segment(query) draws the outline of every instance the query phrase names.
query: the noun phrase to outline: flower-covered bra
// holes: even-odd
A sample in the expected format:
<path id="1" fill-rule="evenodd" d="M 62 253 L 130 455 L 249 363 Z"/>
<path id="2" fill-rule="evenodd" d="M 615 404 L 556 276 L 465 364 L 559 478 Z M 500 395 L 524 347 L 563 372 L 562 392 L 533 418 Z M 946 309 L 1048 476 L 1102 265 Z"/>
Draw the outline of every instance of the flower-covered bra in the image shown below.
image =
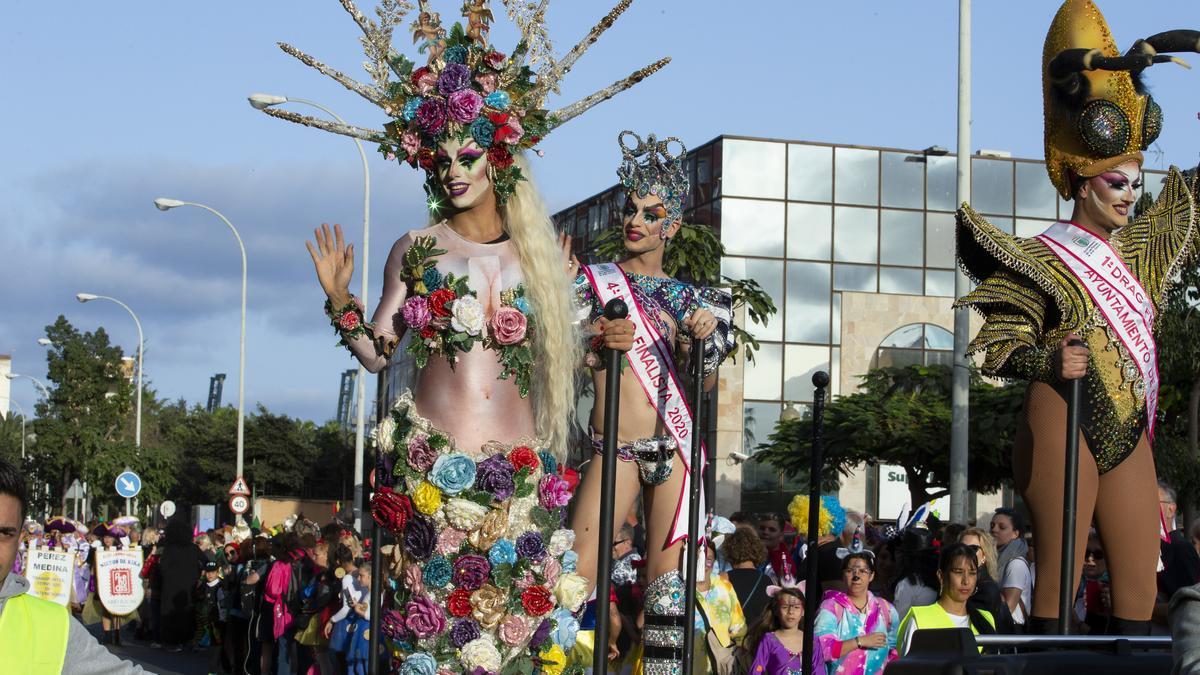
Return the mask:
<path id="1" fill-rule="evenodd" d="M 362 305 L 356 298 L 339 309 L 326 302 L 326 311 L 343 344 L 373 372 L 387 365 L 405 330 L 411 333 L 406 349 L 419 368 L 425 366 L 431 356 L 443 357 L 453 369 L 459 354 L 471 351 L 477 343 L 497 352 L 500 366 L 499 379 L 512 379 L 521 397 L 527 397 L 531 385 L 533 360 L 532 341 L 536 328 L 532 301 L 526 295 L 520 263 L 514 248 L 506 242 L 480 244 L 461 237 L 444 222 L 425 229 L 412 231 L 397 241 L 388 259 L 382 296 L 370 324 L 364 319 Z"/>
<path id="2" fill-rule="evenodd" d="M 407 346 L 418 367 L 424 367 L 431 355 L 442 356 L 454 367 L 459 352 L 469 352 L 477 342 L 498 352 L 503 369 L 499 379 L 514 378 L 522 398 L 528 396 L 532 367 L 532 335 L 535 328 L 531 303 L 526 297 L 523 283 L 500 292 L 500 304 L 488 318 L 483 305 L 468 284 L 468 278 L 439 270 L 437 258 L 448 252 L 437 247 L 437 237 L 419 236 L 404 254 L 403 278 L 409 287 L 409 294 L 399 313 L 405 326 L 414 333 Z"/>

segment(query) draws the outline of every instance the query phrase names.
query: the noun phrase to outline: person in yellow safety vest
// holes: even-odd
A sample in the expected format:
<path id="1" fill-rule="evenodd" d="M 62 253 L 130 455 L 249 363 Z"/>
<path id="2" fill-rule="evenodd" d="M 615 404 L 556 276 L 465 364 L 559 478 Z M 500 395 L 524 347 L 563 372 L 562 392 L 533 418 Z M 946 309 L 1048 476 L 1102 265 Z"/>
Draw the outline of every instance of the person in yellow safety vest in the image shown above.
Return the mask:
<path id="1" fill-rule="evenodd" d="M 28 501 L 26 488 L 21 470 L 9 463 L 0 459 L 0 671 L 8 675 L 139 675 L 144 672 L 140 667 L 120 659 L 101 646 L 82 624 L 72 617 L 66 607 L 36 597 L 28 593 L 31 584 L 24 577 L 11 572 L 18 548 L 19 535 Z"/>
<path id="2" fill-rule="evenodd" d="M 939 562 L 938 577 L 941 589 L 937 602 L 931 605 L 912 607 L 902 620 L 899 629 L 899 652 L 902 656 L 907 653 L 911 645 L 913 635 L 917 630 L 943 628 L 970 628 L 974 635 L 995 634 L 995 621 L 991 612 L 967 607 L 967 600 L 975 593 L 978 571 L 976 556 L 970 548 L 960 542 L 942 548 Z"/>

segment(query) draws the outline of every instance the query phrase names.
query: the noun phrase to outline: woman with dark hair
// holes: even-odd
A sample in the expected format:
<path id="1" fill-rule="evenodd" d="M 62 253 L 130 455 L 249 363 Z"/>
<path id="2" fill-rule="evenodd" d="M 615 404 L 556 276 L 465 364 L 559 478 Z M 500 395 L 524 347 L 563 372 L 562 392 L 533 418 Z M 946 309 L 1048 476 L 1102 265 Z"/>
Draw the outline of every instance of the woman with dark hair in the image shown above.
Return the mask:
<path id="1" fill-rule="evenodd" d="M 1032 600 L 1032 572 L 1028 558 L 1029 547 L 1024 537 L 1027 527 L 1021 514 L 1013 509 L 1001 507 L 996 509 L 991 521 L 990 530 L 996 545 L 1002 595 L 1012 617 L 1014 630 L 1023 633 Z"/>
<path id="2" fill-rule="evenodd" d="M 200 574 L 203 554 L 192 540 L 192 533 L 187 520 L 177 516 L 167 522 L 162 540 L 159 545 L 159 564 L 152 580 L 153 594 L 159 597 L 159 610 L 160 642 L 173 651 L 180 651 L 183 644 L 193 636 L 194 620 L 194 610 L 192 592 Z"/>
<path id="3" fill-rule="evenodd" d="M 942 548 L 937 574 L 941 588 L 937 602 L 929 605 L 914 607 L 908 611 L 900 625 L 900 654 L 906 654 L 910 646 L 913 634 L 918 630 L 940 628 L 970 628 L 974 635 L 995 633 L 995 620 L 990 612 L 968 606 L 968 601 L 976 591 L 978 565 L 975 552 L 967 545 L 956 543 Z"/>
<path id="4" fill-rule="evenodd" d="M 745 617 L 758 617 L 762 615 L 768 603 L 767 588 L 771 583 L 770 577 L 760 567 L 766 559 L 766 549 L 758 535 L 750 528 L 738 528 L 734 532 L 724 536 L 721 552 L 731 567 L 725 574 L 734 589 Z"/>
<path id="5" fill-rule="evenodd" d="M 932 534 L 928 530 L 917 528 L 909 528 L 903 533 L 900 545 L 892 598 L 898 614 L 902 616 L 912 607 L 931 603 L 936 600 L 938 591 L 937 570 L 937 554 L 932 545 Z"/>
<path id="6" fill-rule="evenodd" d="M 869 592 L 869 586 L 875 574 L 875 561 L 873 552 L 863 547 L 857 535 L 849 548 L 839 549 L 846 592 L 834 590 L 826 592 L 814 625 L 818 655 L 825 664 L 827 673 L 843 675 L 875 675 L 882 672 L 886 664 L 897 657 L 895 646 L 899 620 L 895 608 L 887 601 Z"/>

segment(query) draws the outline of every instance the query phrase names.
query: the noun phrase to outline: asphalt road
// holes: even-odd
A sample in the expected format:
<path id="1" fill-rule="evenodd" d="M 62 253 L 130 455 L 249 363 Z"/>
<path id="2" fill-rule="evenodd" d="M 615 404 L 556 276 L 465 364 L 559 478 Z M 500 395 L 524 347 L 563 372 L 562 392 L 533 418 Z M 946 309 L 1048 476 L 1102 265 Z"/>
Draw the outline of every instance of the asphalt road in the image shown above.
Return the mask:
<path id="1" fill-rule="evenodd" d="M 150 642 L 134 639 L 130 629 L 122 632 L 122 646 L 108 646 L 109 650 L 121 658 L 136 663 L 148 672 L 160 675 L 205 675 L 207 664 L 206 654 L 202 652 L 193 652 L 187 648 L 180 652 L 173 652 L 163 649 L 154 649 L 150 647 Z M 100 623 L 88 625 L 89 631 L 98 638 L 101 632 Z"/>

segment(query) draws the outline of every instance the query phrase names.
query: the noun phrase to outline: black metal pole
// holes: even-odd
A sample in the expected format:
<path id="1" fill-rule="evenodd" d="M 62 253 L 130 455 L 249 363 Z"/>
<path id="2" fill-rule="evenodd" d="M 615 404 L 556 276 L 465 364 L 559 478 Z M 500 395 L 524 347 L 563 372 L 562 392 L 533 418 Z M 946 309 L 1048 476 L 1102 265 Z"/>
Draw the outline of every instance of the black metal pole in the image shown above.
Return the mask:
<path id="1" fill-rule="evenodd" d="M 1070 621 L 1070 613 L 1074 604 L 1075 533 L 1076 529 L 1079 437 L 1079 414 L 1081 405 L 1082 379 L 1072 379 L 1068 385 L 1067 417 L 1066 428 L 1063 522 L 1062 527 L 1062 551 L 1060 573 L 1058 632 L 1062 635 L 1069 635 Z M 1072 339 L 1067 346 L 1083 346 L 1080 340 Z"/>
<path id="2" fill-rule="evenodd" d="M 368 671 L 369 675 L 379 674 L 380 642 L 379 626 L 382 608 L 383 568 L 381 558 L 381 537 L 384 531 L 375 521 L 373 515 L 370 519 L 371 534 L 371 582 L 369 606 L 369 648 Z M 386 402 L 385 392 L 387 368 L 383 368 L 377 377 L 376 412 L 376 423 L 384 417 Z M 367 502 L 361 507 L 363 513 L 370 514 L 369 499 L 363 499 Z M 379 466 L 379 447 L 376 443 L 375 461 L 371 466 Z"/>
<path id="3" fill-rule="evenodd" d="M 811 455 L 809 485 L 809 514 L 807 528 L 807 545 L 805 560 L 807 570 L 805 588 L 803 675 L 813 675 L 813 665 L 812 656 L 815 652 L 814 621 L 820 602 L 818 564 L 818 537 L 821 493 L 821 474 L 823 462 L 823 423 L 826 388 L 830 381 L 828 373 L 819 370 L 812 377 L 814 393 Z"/>
<path id="4" fill-rule="evenodd" d="M 601 485 L 598 544 L 596 600 L 595 611 L 596 622 L 593 661 L 593 674 L 598 675 L 607 671 L 609 631 L 609 600 L 611 589 L 611 581 L 615 488 L 621 377 L 621 365 L 622 353 L 614 349 L 605 349 L 606 377 Z M 605 318 L 611 321 L 627 318 L 628 310 L 626 303 L 617 297 L 605 304 Z"/>
<path id="5" fill-rule="evenodd" d="M 697 569 L 700 533 L 700 497 L 703 486 L 702 464 L 702 400 L 704 388 L 703 363 L 703 340 L 692 339 L 691 356 L 693 366 L 693 419 L 690 470 L 688 526 L 688 536 L 685 542 L 686 552 L 684 645 L 682 665 L 684 674 L 691 672 L 695 645 L 695 632 L 691 617 L 695 617 L 697 582 Z"/>

